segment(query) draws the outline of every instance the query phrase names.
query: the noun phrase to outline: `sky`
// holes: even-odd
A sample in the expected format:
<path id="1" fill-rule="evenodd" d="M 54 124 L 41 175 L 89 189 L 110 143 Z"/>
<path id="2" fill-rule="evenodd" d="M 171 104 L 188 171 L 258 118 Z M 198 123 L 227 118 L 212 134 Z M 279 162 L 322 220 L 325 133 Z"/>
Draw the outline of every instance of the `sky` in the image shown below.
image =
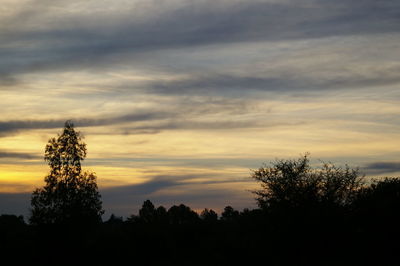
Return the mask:
<path id="1" fill-rule="evenodd" d="M 207 207 L 220 211 L 228 204 L 238 209 L 257 207 L 251 191 L 259 186 L 250 176 L 252 171 L 279 158 L 292 160 L 309 151 L 312 164 L 318 166 L 323 161 L 358 168 L 369 177 L 395 176 L 400 174 L 400 4 L 398 0 L 335 0 L 85 0 L 2 0 L 0 12 L 0 213 L 29 214 L 29 198 L 33 189 L 44 185 L 44 178 L 49 170 L 43 159 L 45 145 L 49 139 L 60 133 L 66 120 L 72 120 L 77 130 L 84 134 L 89 154 L 83 164 L 84 169 L 95 172 L 107 217 L 112 213 L 125 216 L 136 213 L 145 199 L 149 199 L 156 205 L 170 206 L 183 203 L 198 211 Z"/>

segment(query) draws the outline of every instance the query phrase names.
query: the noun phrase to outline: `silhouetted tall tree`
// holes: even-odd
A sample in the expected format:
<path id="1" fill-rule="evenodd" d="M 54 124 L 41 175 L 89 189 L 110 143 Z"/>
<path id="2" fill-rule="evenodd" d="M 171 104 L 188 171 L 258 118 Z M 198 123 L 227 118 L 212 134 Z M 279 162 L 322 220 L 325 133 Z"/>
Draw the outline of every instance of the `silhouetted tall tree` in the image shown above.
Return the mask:
<path id="1" fill-rule="evenodd" d="M 151 223 L 155 221 L 156 217 L 156 211 L 155 207 L 151 201 L 150 200 L 146 200 L 143 204 L 141 209 L 139 211 L 139 215 L 141 220 L 146 223 Z"/>
<path id="2" fill-rule="evenodd" d="M 98 191 L 95 174 L 88 172 L 82 172 L 81 163 L 87 155 L 86 145 L 82 140 L 82 135 L 74 130 L 74 126 L 70 121 L 66 121 L 63 133 L 56 138 L 51 138 L 46 146 L 44 159 L 50 165 L 50 172 L 45 178 L 45 186 L 34 191 L 31 198 L 31 213 L 30 222 L 33 224 L 66 224 L 86 222 L 96 222 L 101 221 L 101 215 L 103 214 L 101 197 Z"/>
<path id="3" fill-rule="evenodd" d="M 162 206 L 159 206 L 156 210 L 156 221 L 161 224 L 167 224 L 168 222 L 168 214 L 166 208 Z"/>

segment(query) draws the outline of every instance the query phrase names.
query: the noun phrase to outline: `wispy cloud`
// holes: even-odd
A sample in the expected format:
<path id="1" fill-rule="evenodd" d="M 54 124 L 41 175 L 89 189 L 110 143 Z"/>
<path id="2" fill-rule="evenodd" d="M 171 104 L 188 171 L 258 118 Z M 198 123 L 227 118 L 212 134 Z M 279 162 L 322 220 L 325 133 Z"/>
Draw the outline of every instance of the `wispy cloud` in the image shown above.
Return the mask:
<path id="1" fill-rule="evenodd" d="M 215 74 L 199 76 L 195 76 L 188 78 L 175 81 L 163 82 L 148 83 L 149 91 L 158 94 L 175 94 L 179 95 L 186 94 L 202 94 L 206 93 L 223 94 L 231 94 L 235 92 L 239 93 L 240 95 L 247 94 L 253 90 L 260 91 L 284 93 L 286 92 L 313 91 L 323 91 L 335 89 L 361 88 L 390 85 L 400 83 L 400 78 L 396 74 L 400 69 L 400 65 L 383 68 L 378 68 L 372 69 L 365 73 L 342 73 L 343 75 L 336 77 L 332 76 L 328 78 L 317 78 L 313 72 L 313 76 L 308 75 L 300 76 L 301 71 L 296 71 L 297 74 L 290 71 L 282 72 L 275 76 L 248 76 L 220 74 Z"/>
<path id="2" fill-rule="evenodd" d="M 106 118 L 98 118 L 90 119 L 80 118 L 71 120 L 76 124 L 81 127 L 86 127 L 90 126 L 93 127 L 100 126 L 117 124 L 127 122 L 146 121 L 164 118 L 168 115 L 167 114 L 158 112 L 138 112 L 138 113 Z M 48 129 L 59 128 L 65 123 L 65 120 L 13 120 L 11 121 L 4 121 L 0 122 L 0 136 L 10 134 L 24 130 L 44 129 Z"/>
<path id="3" fill-rule="evenodd" d="M 398 16 L 399 5 L 398 1 L 376 1 L 368 0 L 360 2 L 339 1 L 331 2 L 320 0 L 304 0 L 279 2 L 263 1 L 234 1 L 230 3 L 226 1 L 177 1 L 162 5 L 144 5 L 139 1 L 125 7 L 126 11 L 121 14 L 120 10 L 111 9 L 89 18 L 85 12 L 67 12 L 76 2 L 50 2 L 44 5 L 32 3 L 24 10 L 15 14 L 2 30 L 4 38 L 4 42 L 1 48 L 2 60 L 0 71 L 3 76 L 27 72 L 96 68 L 114 63 L 125 57 L 120 54 L 140 54 L 156 50 L 181 48 L 185 47 L 214 44 L 257 41 L 271 41 L 368 34 L 380 34 L 390 32 L 398 32 L 399 14 Z M 148 17 L 138 15 L 141 7 L 147 10 Z M 89 1 L 87 8 L 93 7 Z M 154 11 L 158 16 L 151 16 Z M 109 56 L 115 56 L 115 61 Z"/>
<path id="4" fill-rule="evenodd" d="M 0 150 L 0 159 L 5 158 L 10 159 L 8 158 L 15 159 L 36 159 L 40 158 L 40 157 L 34 154 L 18 152 L 12 152 L 4 151 Z"/>
<path id="5" fill-rule="evenodd" d="M 223 188 L 219 185 L 239 183 L 244 184 L 250 180 L 239 180 L 235 179 L 229 180 L 219 180 L 221 179 L 212 180 L 206 175 L 179 175 L 177 176 L 157 176 L 146 182 L 135 185 L 121 186 L 102 190 L 102 193 L 105 205 L 112 211 L 124 214 L 137 214 L 138 210 L 145 199 L 150 199 L 157 204 L 169 207 L 175 204 L 185 203 L 193 208 L 212 208 L 220 210 L 226 205 L 231 204 L 238 208 L 250 207 L 255 206 L 250 197 L 242 195 L 251 192 L 243 190 L 243 193 L 239 193 L 234 189 L 227 187 Z M 200 180 L 206 177 L 210 180 L 205 181 Z M 243 201 L 243 197 L 248 199 Z"/>
<path id="6" fill-rule="evenodd" d="M 4 0 L 1 7 L 0 22 L 0 88 L 1 110 L 0 129 L 0 175 L 4 180 L 3 191 L 28 191 L 46 172 L 34 153 L 40 153 L 48 138 L 56 135 L 67 119 L 71 119 L 86 138 L 90 153 L 86 162 L 98 173 L 105 204 L 110 209 L 120 208 L 122 214 L 133 212 L 148 196 L 159 204 L 186 203 L 194 207 L 222 207 L 226 203 L 244 206 L 253 201 L 240 182 L 235 182 L 230 178 L 246 175 L 249 168 L 276 157 L 284 158 L 308 151 L 317 157 L 328 161 L 332 158 L 349 158 L 349 165 L 359 165 L 375 156 L 382 161 L 365 166 L 366 171 L 377 175 L 397 172 L 399 166 L 391 159 L 399 156 L 400 109 L 399 74 L 400 2 L 395 0 L 330 1 L 322 0 L 114 0 L 61 1 L 57 0 Z"/>
<path id="7" fill-rule="evenodd" d="M 393 173 L 400 172 L 400 162 L 372 162 L 374 163 L 370 163 L 363 167 L 363 168 L 368 174 L 373 175 L 391 174 Z"/>

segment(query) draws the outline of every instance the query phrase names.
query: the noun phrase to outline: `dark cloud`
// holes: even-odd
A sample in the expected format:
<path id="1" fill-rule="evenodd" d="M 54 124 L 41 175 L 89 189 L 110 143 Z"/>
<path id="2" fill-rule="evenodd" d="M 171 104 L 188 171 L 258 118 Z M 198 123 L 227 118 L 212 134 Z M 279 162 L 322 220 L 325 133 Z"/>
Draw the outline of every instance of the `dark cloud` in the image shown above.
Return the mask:
<path id="1" fill-rule="evenodd" d="M 132 111 L 132 113 L 111 117 L 75 118 L 71 121 L 78 127 L 83 127 L 116 126 L 105 132 L 101 132 L 97 134 L 156 134 L 165 130 L 208 130 L 206 129 L 218 130 L 252 128 L 266 128 L 282 126 L 294 126 L 305 123 L 302 121 L 271 121 L 267 124 L 263 121 L 251 117 L 241 118 L 240 115 L 249 113 L 249 108 L 255 108 L 255 103 L 250 100 L 248 102 L 240 100 L 210 100 L 209 102 L 207 97 L 201 100 L 193 100 L 185 98 L 175 101 L 175 106 L 160 107 L 160 109 L 144 110 Z M 13 120 L 0 122 L 0 137 L 15 134 L 19 132 L 29 130 L 61 128 L 66 120 L 55 119 L 53 120 Z M 264 114 L 271 113 L 271 109 L 264 107 L 262 110 Z M 213 117 L 209 120 L 204 120 L 209 115 Z M 216 114 L 220 114 L 220 117 L 215 117 Z"/>
<path id="2" fill-rule="evenodd" d="M 367 0 L 361 1 L 353 1 L 341 0 L 332 2 L 324 0 L 302 0 L 276 3 L 257 1 L 248 1 L 241 3 L 234 3 L 207 1 L 200 3 L 191 1 L 184 5 L 165 10 L 159 16 L 137 19 L 133 16 L 120 16 L 116 13 L 93 18 L 83 17 L 66 17 L 61 13 L 59 19 L 54 18 L 50 25 L 47 20 L 41 20 L 40 11 L 35 16 L 34 7 L 28 12 L 30 17 L 26 21 L 26 12 L 21 12 L 23 19 L 16 15 L 12 20 L 19 21 L 13 29 L 14 23 L 8 23 L 9 27 L 2 38 L 6 44 L 0 50 L 1 58 L 0 73 L 5 74 L 43 70 L 95 68 L 132 60 L 122 54 L 141 54 L 157 50 L 213 44 L 243 42 L 264 40 L 268 41 L 315 38 L 333 36 L 383 33 L 388 32 L 399 32 L 400 14 L 400 3 L 394 0 L 380 1 Z M 20 21 L 39 24 L 47 22 L 46 27 L 29 28 Z M 11 48 L 13 43 L 25 43 L 30 45 L 15 48 Z M 114 21 L 109 25 L 104 21 Z M 44 6 L 39 6 L 42 11 Z"/>
<path id="3" fill-rule="evenodd" d="M 221 211 L 227 205 L 232 205 L 238 208 L 255 207 L 251 193 L 245 191 L 241 194 L 226 188 L 211 187 L 213 184 L 228 183 L 245 182 L 250 180 L 244 180 L 234 179 L 230 180 L 217 178 L 215 180 L 203 181 L 195 181 L 198 179 L 211 176 L 204 174 L 189 175 L 171 176 L 163 175 L 155 176 L 150 180 L 146 182 L 134 185 L 130 185 L 107 188 L 100 188 L 103 203 L 103 207 L 106 211 L 104 218 L 106 218 L 112 213 L 127 217 L 131 214 L 137 214 L 141 205 L 146 199 L 150 199 L 158 205 L 169 207 L 175 204 L 183 203 L 193 208 L 213 208 Z M 0 214 L 7 214 L 24 215 L 25 218 L 29 217 L 30 201 L 31 193 L 0 193 Z M 167 193 L 172 188 L 181 190 L 179 195 Z M 26 186 L 22 185 L 21 188 L 26 190 Z M 203 185 L 212 185 L 206 188 Z M 165 193 L 156 193 L 164 190 Z M 189 186 L 191 191 L 186 191 Z M 19 185 L 13 185 L 14 188 Z"/>
<path id="4" fill-rule="evenodd" d="M 286 80 L 279 78 L 242 77 L 222 74 L 221 75 L 213 74 L 214 75 L 193 76 L 193 77 L 182 80 L 167 82 L 160 82 L 152 84 L 149 84 L 150 92 L 166 94 L 183 94 L 187 93 L 191 94 L 195 93 L 202 94 L 213 91 L 221 93 L 229 91 L 240 91 L 245 92 L 249 90 L 267 90 L 278 91 L 284 88 L 292 89 L 294 84 L 289 81 L 291 80 Z"/>
<path id="5" fill-rule="evenodd" d="M 26 219 L 29 215 L 30 202 L 30 198 L 31 194 L 29 193 L 0 193 L 0 214 L 5 214 L 24 215 L 26 220 L 28 219 Z"/>
<path id="6" fill-rule="evenodd" d="M 150 130 L 151 133 L 153 129 L 154 131 L 160 132 L 164 130 L 223 130 L 246 129 L 265 128 L 286 127 L 286 126 L 293 127 L 307 123 L 305 121 L 293 122 L 274 122 L 266 123 L 262 121 L 253 120 L 243 121 L 228 120 L 217 120 L 210 122 L 188 121 L 181 121 L 173 122 L 161 123 L 153 125 L 141 126 L 137 126 L 127 127 L 122 130 L 127 134 L 139 134 L 136 132 L 143 132 L 143 130 Z"/>
<path id="7" fill-rule="evenodd" d="M 364 167 L 364 171 L 366 171 L 369 175 L 373 175 L 375 174 L 377 175 L 384 174 L 388 173 L 387 174 L 391 173 L 400 172 L 400 162 L 375 162 L 368 164 Z"/>
<path id="8" fill-rule="evenodd" d="M 111 197 L 123 194 L 123 195 L 148 196 L 157 191 L 180 185 L 176 180 L 170 179 L 162 178 L 164 179 L 153 179 L 147 182 L 135 185 L 123 186 L 110 188 L 102 190 L 105 197 Z"/>
<path id="9" fill-rule="evenodd" d="M 189 165 L 196 167 L 200 167 L 204 169 L 211 169 L 229 167 L 238 167 L 246 169 L 255 169 L 259 167 L 264 163 L 264 159 L 260 158 L 251 158 L 247 157 L 237 158 L 222 157 L 218 158 L 181 158 L 159 157 L 115 157 L 111 158 L 102 158 L 90 159 L 92 158 L 85 159 L 85 166 L 93 166 L 104 165 L 105 163 L 110 166 L 117 167 L 125 167 L 129 164 L 147 163 L 151 163 L 154 165 L 165 165 L 182 166 L 184 167 Z"/>
<path id="10" fill-rule="evenodd" d="M 228 205 L 232 205 L 237 208 L 255 207 L 254 201 L 250 192 L 244 190 L 242 194 L 225 188 L 212 187 L 212 184 L 244 182 L 244 180 L 219 180 L 203 181 L 199 182 L 195 181 L 188 181 L 194 178 L 205 177 L 202 175 L 187 176 L 158 176 L 144 183 L 136 185 L 132 185 L 109 188 L 101 190 L 103 202 L 107 212 L 106 216 L 112 213 L 127 216 L 131 214 L 137 214 L 144 200 L 149 199 L 153 201 L 156 205 L 161 205 L 169 207 L 175 204 L 183 203 L 193 208 L 201 209 L 202 208 L 213 208 L 219 210 Z M 168 190 L 172 188 L 181 192 L 177 195 L 176 193 L 169 194 Z M 211 185 L 211 187 L 203 188 L 206 184 Z M 190 186 L 190 191 L 185 192 L 188 186 Z M 163 190 L 166 193 L 156 193 Z"/>
<path id="11" fill-rule="evenodd" d="M 103 193 L 108 194 L 108 193 L 118 195 L 118 194 L 135 195 L 148 196 L 158 191 L 167 189 L 171 187 L 174 187 L 186 185 L 198 185 L 215 184 L 226 183 L 247 182 L 250 180 L 242 180 L 234 179 L 230 180 L 217 178 L 215 180 L 201 181 L 195 179 L 207 178 L 211 178 L 209 174 L 196 174 L 194 175 L 176 175 L 174 176 L 160 175 L 152 177 L 150 180 L 143 183 L 132 185 L 128 185 L 115 187 L 104 189 Z"/>
<path id="12" fill-rule="evenodd" d="M 304 124 L 306 121 L 284 122 L 271 122 L 265 125 L 265 122 L 256 120 L 238 121 L 234 119 L 223 119 L 211 121 L 211 122 L 186 119 L 181 120 L 177 117 L 170 117 L 170 120 L 177 120 L 175 121 L 159 121 L 145 125 L 133 125 L 129 126 L 123 125 L 113 129 L 109 129 L 106 134 L 120 134 L 124 135 L 143 134 L 157 134 L 166 130 L 228 130 L 235 129 L 266 128 L 286 126 L 296 126 Z M 12 126 L 8 126 L 7 122 L 0 122 L 0 136 L 7 136 L 15 134 L 21 131 L 40 129 L 46 129 L 61 128 L 65 120 L 56 122 L 36 121 L 29 121 L 29 127 L 22 121 L 9 121 Z M 137 120 L 108 120 L 104 121 L 94 120 L 79 120 L 72 120 L 76 126 L 83 127 L 93 127 L 107 125 L 117 125 L 123 123 L 135 122 Z M 98 133 L 102 135 L 106 133 Z"/>
<path id="13" fill-rule="evenodd" d="M 400 66 L 392 66 L 387 68 L 372 70 L 364 75 L 348 73 L 344 73 L 348 76 L 341 75 L 337 77 L 321 78 L 317 79 L 315 76 L 302 75 L 297 71 L 297 75 L 288 71 L 284 71 L 278 75 L 274 76 L 259 77 L 245 76 L 237 76 L 224 74 L 194 75 L 191 77 L 179 80 L 148 83 L 148 88 L 147 92 L 158 94 L 175 95 L 196 94 L 201 95 L 213 93 L 214 94 L 228 94 L 232 96 L 236 94 L 250 96 L 251 91 L 285 92 L 306 91 L 323 91 L 333 89 L 364 88 L 374 86 L 382 86 L 396 84 L 400 83 L 400 78 L 397 74 L 400 70 Z"/>
<path id="14" fill-rule="evenodd" d="M 140 132 L 144 130 L 154 130 L 158 132 L 162 130 L 177 130 L 182 129 L 191 130 L 214 129 L 212 130 L 221 129 L 234 129 L 247 128 L 264 127 L 261 122 L 257 124 L 257 121 L 236 121 L 232 120 L 230 121 L 224 120 L 208 122 L 193 121 L 183 120 L 184 121 L 162 122 L 151 125 L 142 126 L 138 126 L 124 127 L 123 131 L 130 135 L 130 132 L 134 133 L 139 131 Z M 267 126 L 286 125 L 283 123 L 281 124 L 271 124 Z"/>
<path id="15" fill-rule="evenodd" d="M 15 133 L 22 130 L 39 129 L 58 128 L 66 121 L 48 120 L 13 120 L 11 121 L 4 121 L 0 122 L 0 136 L 3 136 Z"/>
<path id="16" fill-rule="evenodd" d="M 112 213 L 126 217 L 132 214 L 136 214 L 137 215 L 141 206 L 145 200 L 149 199 L 157 206 L 161 205 L 167 208 L 171 207 L 173 205 L 184 204 L 192 208 L 197 209 L 211 208 L 219 212 L 221 212 L 225 206 L 230 205 L 237 209 L 250 208 L 255 208 L 256 206 L 255 202 L 250 192 L 244 191 L 242 195 L 236 191 L 231 191 L 227 189 L 220 189 L 208 190 L 204 189 L 200 191 L 184 193 L 177 195 L 159 194 L 161 195 L 143 195 L 108 193 L 102 191 L 103 206 L 106 211 L 104 218 L 108 218 L 111 213 Z"/>
<path id="17" fill-rule="evenodd" d="M 17 152 L 19 153 L 12 152 L 8 152 L 0 150 L 0 159 L 4 158 L 19 159 L 37 159 L 42 158 L 38 156 L 33 154 L 27 153 L 23 153 Z"/>
<path id="18" fill-rule="evenodd" d="M 7 73 L 1 73 L 0 71 L 0 87 L 10 87 L 21 83 L 20 82 L 18 79 L 11 75 Z"/>
<path id="19" fill-rule="evenodd" d="M 135 114 L 130 114 L 113 117 L 105 118 L 81 119 L 72 119 L 72 120 L 76 126 L 84 127 L 95 126 L 100 126 L 118 124 L 122 123 L 131 122 L 154 120 L 168 117 L 168 113 L 156 112 L 140 112 L 140 111 Z M 65 121 L 66 120 L 12 120 L 8 121 L 0 121 L 0 136 L 10 135 L 23 130 L 46 129 L 61 128 Z"/>
<path id="20" fill-rule="evenodd" d="M 204 177 L 207 175 L 183 175 L 181 176 L 157 176 L 149 181 L 140 184 L 106 188 L 100 188 L 103 203 L 103 207 L 106 211 L 104 218 L 106 218 L 112 213 L 127 217 L 131 214 L 137 214 L 143 202 L 147 199 L 152 200 L 155 204 L 169 207 L 175 204 L 183 203 L 193 208 L 199 209 L 206 208 L 213 208 L 217 210 L 221 210 L 228 205 L 232 205 L 237 208 L 256 207 L 253 198 L 250 192 L 237 193 L 226 188 L 222 189 L 217 187 L 213 188 L 212 184 L 243 182 L 249 180 L 217 180 L 196 182 L 191 179 Z M 9 214 L 22 215 L 29 218 L 30 199 L 31 193 L 0 193 L 0 214 Z M 172 188 L 181 190 L 178 195 L 167 193 Z M 202 187 L 207 184 L 211 185 L 206 188 Z M 190 186 L 190 191 L 186 191 L 188 187 L 186 186 Z M 163 190 L 166 193 L 156 193 Z"/>

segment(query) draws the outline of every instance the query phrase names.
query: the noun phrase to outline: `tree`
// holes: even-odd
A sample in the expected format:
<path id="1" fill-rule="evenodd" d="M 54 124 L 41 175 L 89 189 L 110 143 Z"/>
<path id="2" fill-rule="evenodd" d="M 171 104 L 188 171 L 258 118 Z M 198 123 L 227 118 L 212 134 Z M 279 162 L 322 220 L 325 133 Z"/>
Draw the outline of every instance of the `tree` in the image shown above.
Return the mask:
<path id="1" fill-rule="evenodd" d="M 17 227 L 21 227 L 26 225 L 24 219 L 22 215 L 18 216 L 14 215 L 1 214 L 3 215 L 0 215 L 0 228 L 13 229 Z"/>
<path id="2" fill-rule="evenodd" d="M 143 222 L 146 223 L 151 223 L 155 221 L 156 217 L 156 211 L 155 207 L 151 201 L 150 200 L 146 200 L 143 204 L 141 209 L 139 211 L 139 215 Z"/>
<path id="3" fill-rule="evenodd" d="M 159 206 L 156 210 L 156 219 L 158 223 L 163 224 L 167 224 L 168 222 L 168 214 L 166 208 L 162 206 Z"/>
<path id="4" fill-rule="evenodd" d="M 199 217 L 197 213 L 192 210 L 191 209 L 191 208 L 183 204 L 181 204 L 178 206 L 174 205 L 169 209 L 167 213 L 168 215 L 170 224 L 175 224 L 179 225 L 184 224 L 191 224 L 196 223 L 199 219 Z"/>
<path id="5" fill-rule="evenodd" d="M 55 138 L 51 138 L 46 146 L 44 158 L 50 168 L 50 173 L 46 176 L 44 180 L 46 184 L 43 188 L 39 188 L 33 191 L 31 199 L 31 213 L 30 222 L 33 224 L 63 224 L 86 223 L 93 223 L 101 221 L 101 216 L 104 212 L 102 209 L 101 197 L 98 191 L 95 174 L 88 172 L 82 172 L 81 163 L 87 155 L 86 145 L 82 140 L 81 134 L 75 131 L 73 123 L 67 120 L 62 134 Z"/>
<path id="6" fill-rule="evenodd" d="M 272 209 L 276 207 L 283 208 L 299 208 L 320 206 L 329 207 L 345 206 L 353 202 L 363 183 L 363 176 L 360 175 L 358 169 L 350 169 L 346 164 L 346 168 L 337 167 L 329 163 L 324 163 L 321 169 L 312 169 L 309 163 L 308 154 L 307 154 L 296 160 L 278 160 L 273 163 L 272 167 L 262 167 L 252 173 L 252 178 L 261 183 L 262 189 L 253 191 L 257 196 L 256 199 L 260 207 L 264 209 Z"/>
<path id="7" fill-rule="evenodd" d="M 202 219 L 206 222 L 214 222 L 218 220 L 218 215 L 214 210 L 205 208 L 201 213 L 200 215 L 201 219 Z"/>
<path id="8" fill-rule="evenodd" d="M 234 221 L 238 219 L 239 215 L 239 211 L 235 210 L 234 208 L 230 206 L 226 206 L 224 209 L 224 210 L 221 215 L 221 219 L 225 221 Z"/>
<path id="9" fill-rule="evenodd" d="M 378 223 L 378 221 L 385 223 L 387 225 L 392 224 L 397 226 L 400 219 L 400 178 L 387 178 L 377 180 L 373 180 L 373 182 L 370 186 L 366 187 L 361 190 L 355 203 L 355 208 L 361 216 L 368 215 L 367 219 L 370 221 L 374 221 L 374 225 Z"/>

